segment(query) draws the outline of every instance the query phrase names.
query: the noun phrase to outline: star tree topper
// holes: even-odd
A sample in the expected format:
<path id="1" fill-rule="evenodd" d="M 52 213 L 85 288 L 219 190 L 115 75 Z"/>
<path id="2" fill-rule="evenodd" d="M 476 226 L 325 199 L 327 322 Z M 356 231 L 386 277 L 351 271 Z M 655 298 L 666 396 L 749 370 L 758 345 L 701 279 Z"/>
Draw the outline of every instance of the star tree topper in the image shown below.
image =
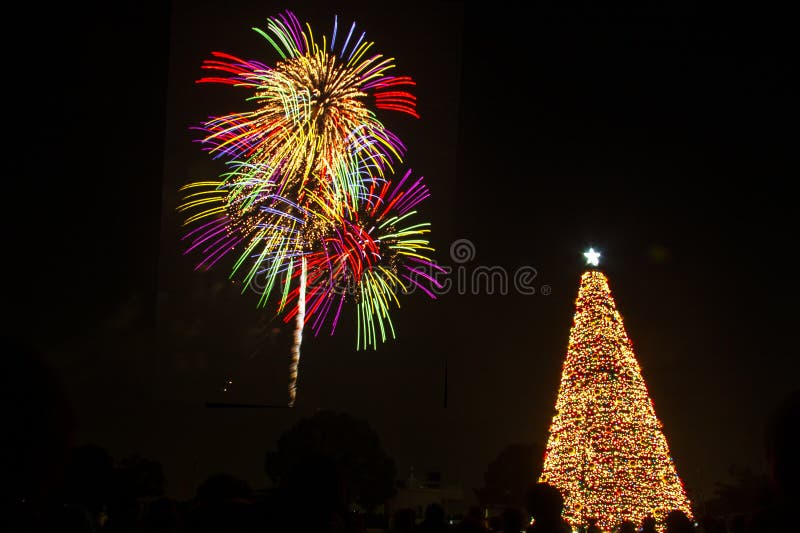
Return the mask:
<path id="1" fill-rule="evenodd" d="M 600 253 L 593 250 L 591 247 L 588 251 L 583 254 L 586 258 L 587 264 L 594 266 L 598 266 L 599 262 Z"/>

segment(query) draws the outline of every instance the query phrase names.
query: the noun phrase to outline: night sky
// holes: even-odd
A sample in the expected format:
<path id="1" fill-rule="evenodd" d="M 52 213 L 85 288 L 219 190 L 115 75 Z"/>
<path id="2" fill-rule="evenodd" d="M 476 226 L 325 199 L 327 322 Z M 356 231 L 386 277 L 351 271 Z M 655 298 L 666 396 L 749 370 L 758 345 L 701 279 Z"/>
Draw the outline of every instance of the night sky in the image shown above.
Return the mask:
<path id="1" fill-rule="evenodd" d="M 767 415 L 798 383 L 794 270 L 796 200 L 789 187 L 797 169 L 788 152 L 797 120 L 789 13 L 670 2 L 661 7 L 565 7 L 563 2 L 536 2 L 521 10 L 512 4 L 478 8 L 457 3 L 299 3 L 174 1 L 170 6 L 88 4 L 22 14 L 5 52 L 13 57 L 6 83 L 16 89 L 5 128 L 20 142 L 6 153 L 7 276 L 6 331 L 41 349 L 62 384 L 75 418 L 74 443 L 96 442 L 118 457 L 134 451 L 164 463 L 170 495 L 187 498 L 206 475 L 225 470 L 263 487 L 263 456 L 285 429 L 319 409 L 341 410 L 369 420 L 404 477 L 409 470 L 441 469 L 445 482 L 479 487 L 488 462 L 509 443 L 546 441 L 586 248 L 597 248 L 679 470 L 694 500 L 708 495 L 732 465 L 764 470 L 762 434 Z M 319 34 L 330 33 L 334 14 L 357 25 L 417 83 L 420 120 L 389 112 L 380 116 L 408 145 L 407 165 L 426 179 L 433 196 L 422 208 L 432 223 L 438 262 L 450 265 L 449 244 L 463 238 L 475 244 L 476 258 L 463 266 L 535 267 L 535 287 L 550 286 L 550 295 L 446 295 L 433 302 L 415 293 L 394 314 L 399 338 L 374 351 L 356 352 L 352 316 L 332 338 L 305 336 L 296 409 L 208 409 L 205 402 L 285 403 L 290 328 L 256 305 L 256 296 L 227 281 L 226 267 L 195 274 L 192 257 L 182 256 L 178 186 L 217 175 L 222 168 L 199 149 L 189 128 L 212 115 L 241 109 L 242 93 L 230 88 L 196 84 L 202 61 L 216 49 L 271 64 L 278 56 L 251 28 L 289 6 Z M 443 406 L 444 361 L 448 365 L 448 404 Z"/>

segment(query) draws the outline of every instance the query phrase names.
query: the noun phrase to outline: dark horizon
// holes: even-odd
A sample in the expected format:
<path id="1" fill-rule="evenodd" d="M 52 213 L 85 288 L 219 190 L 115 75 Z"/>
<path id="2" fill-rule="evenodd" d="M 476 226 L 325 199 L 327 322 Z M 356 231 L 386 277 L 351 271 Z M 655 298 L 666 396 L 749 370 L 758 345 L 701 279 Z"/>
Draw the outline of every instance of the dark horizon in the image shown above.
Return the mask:
<path id="1" fill-rule="evenodd" d="M 123 3 L 112 11 L 100 3 L 30 15 L 32 29 L 20 32 L 14 83 L 20 96 L 9 103 L 22 143 L 7 160 L 13 237 L 6 262 L 11 291 L 4 331 L 40 348 L 65 390 L 76 420 L 75 441 L 101 444 L 118 457 L 134 451 L 164 463 L 170 495 L 190 497 L 201 480 L 218 471 L 231 472 L 258 487 L 266 482 L 262 461 L 284 429 L 321 408 L 342 411 L 370 421 L 403 478 L 408 469 L 440 469 L 446 481 L 477 489 L 489 462 L 509 443 L 546 443 L 586 248 L 597 248 L 679 472 L 693 499 L 710 497 L 717 482 L 728 481 L 731 465 L 766 472 L 762 437 L 769 414 L 798 384 L 792 252 L 795 229 L 789 135 L 796 116 L 788 13 L 675 3 L 661 7 L 568 7 L 544 1 L 522 12 L 454 3 L 402 4 L 387 12 L 367 2 L 272 4 L 245 1 L 223 8 L 204 2 L 173 1 L 169 7 Z M 399 72 L 415 78 L 421 120 L 388 113 L 380 118 L 408 144 L 407 166 L 425 177 L 433 197 L 421 209 L 432 222 L 437 261 L 451 266 L 450 245 L 462 238 L 474 244 L 475 258 L 463 266 L 535 267 L 537 294 L 408 296 L 394 315 L 399 337 L 373 351 L 356 351 L 351 317 L 330 337 L 305 336 L 296 409 L 209 409 L 206 403 L 285 404 L 288 328 L 228 282 L 226 267 L 193 273 L 193 258 L 182 256 L 178 185 L 220 172 L 194 142 L 190 125 L 243 104 L 238 92 L 196 84 L 202 62 L 214 49 L 271 63 L 276 55 L 250 27 L 289 7 L 317 33 L 329 33 L 334 16 L 357 23 L 381 52 L 396 58 Z M 446 409 L 443 402 L 444 366 L 448 364 Z"/>

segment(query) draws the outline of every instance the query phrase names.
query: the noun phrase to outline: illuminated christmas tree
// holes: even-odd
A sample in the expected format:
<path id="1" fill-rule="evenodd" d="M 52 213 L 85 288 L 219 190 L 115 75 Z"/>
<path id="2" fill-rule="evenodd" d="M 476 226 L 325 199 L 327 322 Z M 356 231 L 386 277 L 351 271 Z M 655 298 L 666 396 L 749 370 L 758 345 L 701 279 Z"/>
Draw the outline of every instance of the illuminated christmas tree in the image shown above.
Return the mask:
<path id="1" fill-rule="evenodd" d="M 671 456 L 629 339 L 609 288 L 607 279 L 599 270 L 591 269 L 582 275 L 560 386 L 540 480 L 555 486 L 562 492 L 565 502 L 564 518 L 573 525 L 584 524 L 591 518 L 596 518 L 601 529 L 609 531 L 625 519 L 638 523 L 647 515 L 653 516 L 661 525 L 668 511 L 679 509 L 692 516 L 689 502 Z M 597 266 L 599 254 L 591 250 L 585 254 L 590 265 Z"/>

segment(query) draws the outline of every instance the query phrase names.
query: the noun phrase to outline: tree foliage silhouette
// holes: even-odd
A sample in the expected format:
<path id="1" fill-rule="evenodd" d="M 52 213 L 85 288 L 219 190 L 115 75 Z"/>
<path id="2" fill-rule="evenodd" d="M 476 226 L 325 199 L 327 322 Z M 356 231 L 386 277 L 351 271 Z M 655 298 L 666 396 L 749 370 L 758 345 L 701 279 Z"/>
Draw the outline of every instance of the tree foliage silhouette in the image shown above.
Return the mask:
<path id="1" fill-rule="evenodd" d="M 544 454 L 543 446 L 536 444 L 511 444 L 503 449 L 492 461 L 484 474 L 484 487 L 475 490 L 475 494 L 482 505 L 499 505 L 523 507 L 525 503 L 525 495 L 530 486 L 535 482 L 541 470 L 541 460 Z"/>
<path id="2" fill-rule="evenodd" d="M 396 469 L 394 462 L 383 450 L 378 436 L 367 422 L 348 415 L 329 411 L 320 411 L 310 418 L 302 419 L 279 438 L 277 451 L 268 452 L 265 461 L 266 472 L 273 481 L 284 487 L 295 485 L 297 476 L 309 477 L 308 465 L 317 464 L 323 459 L 334 467 L 345 503 L 358 505 L 366 510 L 372 510 L 395 494 L 394 484 Z"/>

